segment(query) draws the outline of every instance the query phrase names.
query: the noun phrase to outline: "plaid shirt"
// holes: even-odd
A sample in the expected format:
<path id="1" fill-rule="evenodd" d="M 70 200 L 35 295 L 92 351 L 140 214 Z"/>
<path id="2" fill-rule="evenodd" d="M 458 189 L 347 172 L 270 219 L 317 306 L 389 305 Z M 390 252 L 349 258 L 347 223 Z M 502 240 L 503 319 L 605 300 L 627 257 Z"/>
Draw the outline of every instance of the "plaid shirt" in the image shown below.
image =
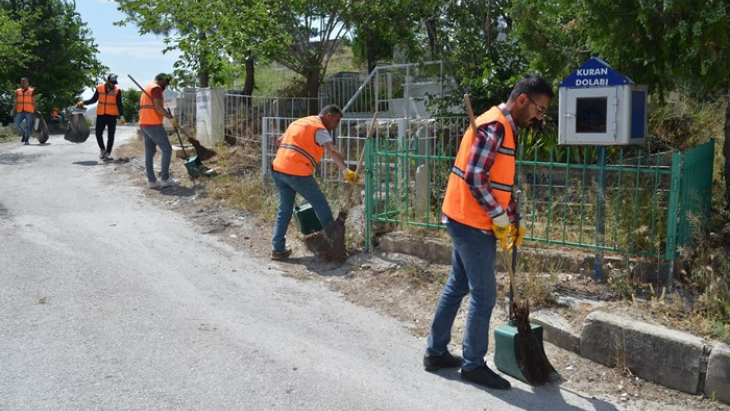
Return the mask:
<path id="1" fill-rule="evenodd" d="M 465 172 L 464 179 L 474 197 L 490 217 L 494 218 L 506 212 L 511 222 L 515 221 L 515 206 L 514 199 L 510 198 L 509 204 L 506 210 L 498 203 L 492 193 L 489 181 L 489 172 L 494 163 L 496 153 L 504 138 L 505 132 L 503 125 L 497 121 L 479 126 L 477 130 L 477 135 L 474 140 Z M 512 129 L 516 145 L 519 128 L 515 124 L 509 111 L 503 102 L 499 107 L 509 122 Z M 444 215 L 443 222 L 448 222 L 448 217 Z"/>

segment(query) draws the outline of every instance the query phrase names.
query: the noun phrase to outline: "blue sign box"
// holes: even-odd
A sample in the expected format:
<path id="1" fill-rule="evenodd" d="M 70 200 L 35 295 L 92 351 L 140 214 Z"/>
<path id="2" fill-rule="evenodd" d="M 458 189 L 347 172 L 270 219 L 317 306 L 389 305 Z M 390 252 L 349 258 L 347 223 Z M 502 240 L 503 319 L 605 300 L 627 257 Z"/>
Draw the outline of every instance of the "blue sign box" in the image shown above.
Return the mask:
<path id="1" fill-rule="evenodd" d="M 592 57 L 562 81 L 558 87 L 574 88 L 607 87 L 625 85 L 634 83 L 631 79 L 609 66 L 606 62 L 596 57 Z"/>

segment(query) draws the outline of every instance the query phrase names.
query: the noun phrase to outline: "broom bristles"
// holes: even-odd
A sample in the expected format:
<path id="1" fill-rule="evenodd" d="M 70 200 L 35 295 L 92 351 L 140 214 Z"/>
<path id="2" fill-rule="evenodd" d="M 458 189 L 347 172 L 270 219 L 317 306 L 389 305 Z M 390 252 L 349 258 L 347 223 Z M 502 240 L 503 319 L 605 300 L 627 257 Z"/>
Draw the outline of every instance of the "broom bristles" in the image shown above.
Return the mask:
<path id="1" fill-rule="evenodd" d="M 549 382 L 551 377 L 552 367 L 537 339 L 530 325 L 529 318 L 530 309 L 529 302 L 525 301 L 524 305 L 519 304 L 515 301 L 513 305 L 515 324 L 518 330 L 518 334 L 520 350 L 520 356 L 519 367 L 528 383 L 533 386 L 545 384 Z"/>
<path id="2" fill-rule="evenodd" d="M 348 214 L 346 210 L 341 210 L 337 218 L 329 225 L 325 229 L 309 235 L 305 237 L 304 241 L 307 248 L 318 257 L 328 262 L 343 263 L 347 258 L 347 253 L 345 241 L 345 224 Z"/>

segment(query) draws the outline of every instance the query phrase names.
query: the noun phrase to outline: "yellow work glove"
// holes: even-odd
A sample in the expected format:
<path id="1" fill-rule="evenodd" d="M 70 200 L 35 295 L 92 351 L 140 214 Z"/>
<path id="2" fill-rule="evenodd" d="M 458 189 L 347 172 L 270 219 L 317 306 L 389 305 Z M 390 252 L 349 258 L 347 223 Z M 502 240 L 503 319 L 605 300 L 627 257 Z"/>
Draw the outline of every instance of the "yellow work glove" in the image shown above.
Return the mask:
<path id="1" fill-rule="evenodd" d="M 173 119 L 171 121 L 172 125 L 174 128 L 178 128 L 179 126 L 179 124 L 177 120 Z"/>
<path id="2" fill-rule="evenodd" d="M 353 185 L 356 184 L 357 176 L 357 174 L 353 171 L 348 169 L 344 169 L 343 171 L 342 169 L 342 174 L 345 180 L 349 183 Z"/>
<path id="3" fill-rule="evenodd" d="M 525 234 L 525 227 L 524 220 L 520 219 L 519 226 L 511 225 L 510 228 L 510 234 L 511 240 L 509 249 L 512 249 L 514 245 L 518 247 L 522 244 Z"/>
<path id="4" fill-rule="evenodd" d="M 122 125 L 126 125 L 126 121 L 123 115 L 122 117 L 121 115 L 120 120 L 120 124 Z"/>
<path id="5" fill-rule="evenodd" d="M 83 101 L 78 101 L 76 104 L 76 106 L 80 108 L 84 107 L 84 105 Z"/>
<path id="6" fill-rule="evenodd" d="M 506 213 L 504 213 L 492 219 L 492 228 L 494 235 L 499 242 L 502 248 L 507 248 L 507 239 L 510 229 L 510 222 L 508 217 Z"/>

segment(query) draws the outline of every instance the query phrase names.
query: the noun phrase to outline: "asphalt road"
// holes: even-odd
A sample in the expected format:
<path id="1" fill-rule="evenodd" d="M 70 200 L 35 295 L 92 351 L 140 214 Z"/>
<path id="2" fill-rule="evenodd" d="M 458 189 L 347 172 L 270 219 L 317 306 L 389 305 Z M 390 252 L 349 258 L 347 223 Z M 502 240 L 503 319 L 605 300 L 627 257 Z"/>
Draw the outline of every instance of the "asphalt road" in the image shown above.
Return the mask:
<path id="1" fill-rule="evenodd" d="M 53 135 L 47 145 L 21 146 L 18 140 L 0 145 L 0 410 L 527 410 L 617 410 L 621 407 L 555 386 L 535 390 L 514 380 L 511 391 L 492 391 L 461 382 L 455 369 L 432 375 L 422 370 L 421 358 L 425 340 L 412 336 L 403 323 L 347 302 L 317 282 L 303 282 L 283 276 L 277 264 L 252 257 L 200 232 L 182 217 L 160 207 L 126 176 L 113 173 L 113 167 L 97 164 L 98 151 L 93 135 L 85 144 L 75 145 Z M 134 137 L 133 127 L 119 127 L 118 141 Z"/>

